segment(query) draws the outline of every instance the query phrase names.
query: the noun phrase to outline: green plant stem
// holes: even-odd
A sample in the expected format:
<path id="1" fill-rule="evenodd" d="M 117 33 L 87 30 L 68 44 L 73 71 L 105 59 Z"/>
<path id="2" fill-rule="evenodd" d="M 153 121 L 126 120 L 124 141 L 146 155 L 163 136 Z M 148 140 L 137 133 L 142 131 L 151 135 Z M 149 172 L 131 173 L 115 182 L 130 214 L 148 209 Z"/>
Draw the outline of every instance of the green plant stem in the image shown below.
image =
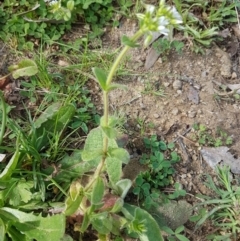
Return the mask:
<path id="1" fill-rule="evenodd" d="M 115 74 L 118 67 L 118 66 L 125 55 L 126 53 L 131 47 L 126 45 L 122 50 L 118 56 L 113 64 L 109 73 L 108 76 L 106 83 L 107 87 L 108 86 L 111 84 L 114 74 Z M 141 30 L 138 30 L 130 40 L 133 42 L 135 42 L 144 34 L 143 30 L 139 29 Z"/>
<path id="2" fill-rule="evenodd" d="M 89 190 L 95 181 L 100 175 L 104 166 L 107 155 L 108 145 L 108 138 L 109 137 L 105 136 L 103 142 L 103 155 L 102 159 L 97 168 L 92 179 L 85 188 L 85 192 Z M 121 52 L 119 54 L 112 66 L 108 75 L 106 82 L 106 86 L 110 86 L 111 83 L 119 65 L 121 61 L 124 57 L 127 52 L 131 47 L 126 45 L 125 45 Z M 109 91 L 103 91 L 104 112 L 103 119 L 104 117 L 104 125 L 108 127 L 109 111 L 109 100 L 108 95 Z M 141 29 L 140 30 L 136 32 L 132 38 L 130 39 L 132 42 L 136 42 L 144 33 Z"/>
<path id="3" fill-rule="evenodd" d="M 121 61 L 124 57 L 127 52 L 131 47 L 127 45 L 126 44 L 114 62 L 111 68 L 106 81 L 106 86 L 110 86 L 111 83 L 119 65 Z M 105 126 L 108 126 L 109 107 L 108 98 L 108 91 L 104 91 L 103 95 L 104 99 L 104 122 Z M 144 33 L 144 31 L 140 30 L 138 30 L 130 40 L 133 42 L 136 42 Z M 106 153 L 107 149 L 107 144 L 105 143 L 104 146 L 104 153 Z M 104 142 L 106 142 L 107 142 L 107 137 L 105 137 Z"/>
<path id="4" fill-rule="evenodd" d="M 2 144 L 3 138 L 5 131 L 6 126 L 7 118 L 6 106 L 4 98 L 2 91 L 0 91 L 0 96 L 2 111 L 2 123 L 0 133 L 0 145 Z"/>

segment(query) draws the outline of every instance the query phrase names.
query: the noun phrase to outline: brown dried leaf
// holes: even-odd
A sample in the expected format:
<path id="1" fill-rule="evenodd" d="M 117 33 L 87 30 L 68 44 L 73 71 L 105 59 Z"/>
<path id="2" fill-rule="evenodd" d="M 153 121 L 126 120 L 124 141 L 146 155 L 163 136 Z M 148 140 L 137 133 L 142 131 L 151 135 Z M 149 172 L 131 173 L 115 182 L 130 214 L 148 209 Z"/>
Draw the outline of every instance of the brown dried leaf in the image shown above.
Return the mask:
<path id="1" fill-rule="evenodd" d="M 9 84 L 10 80 L 9 76 L 5 76 L 1 78 L 0 79 L 0 90 L 4 90 L 7 85 Z"/>
<path id="2" fill-rule="evenodd" d="M 148 55 L 147 55 L 144 68 L 147 70 L 151 68 L 155 63 L 159 57 L 160 55 L 160 53 L 156 51 L 153 47 L 151 47 L 148 52 Z"/>

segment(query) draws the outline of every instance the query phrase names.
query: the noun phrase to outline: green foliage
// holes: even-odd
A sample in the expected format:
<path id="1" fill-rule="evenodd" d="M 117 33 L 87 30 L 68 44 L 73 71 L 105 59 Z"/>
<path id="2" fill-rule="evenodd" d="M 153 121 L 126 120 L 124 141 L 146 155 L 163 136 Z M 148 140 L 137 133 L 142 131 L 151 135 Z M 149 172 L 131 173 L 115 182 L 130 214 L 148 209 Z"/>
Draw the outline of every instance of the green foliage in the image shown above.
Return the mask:
<path id="1" fill-rule="evenodd" d="M 239 7 L 239 3 L 235 1 L 217 1 L 213 2 L 208 0 L 189 1 L 181 0 L 174 0 L 175 7 L 181 15 L 183 20 L 184 34 L 186 38 L 191 44 L 192 47 L 195 52 L 203 52 L 202 46 L 207 47 L 217 38 L 218 32 L 224 25 L 226 23 L 238 22 L 237 21 L 236 11 L 235 7 Z"/>
<path id="2" fill-rule="evenodd" d="M 44 208 L 42 201 L 44 197 L 43 189 L 39 188 L 39 191 L 33 191 L 38 185 L 42 187 L 36 179 L 39 176 L 33 173 L 34 181 L 28 181 L 24 178 L 14 178 L 17 168 L 26 157 L 26 150 L 24 150 L 24 145 L 19 129 L 18 132 L 18 137 L 15 151 L 11 158 L 5 166 L 0 175 L 1 188 L 0 189 L 0 223 L 1 225 L 0 240 L 31 240 L 35 239 L 39 241 L 49 239 L 58 241 L 63 235 L 65 231 L 65 218 L 63 214 L 42 217 L 41 214 L 36 215 L 34 214 L 25 212 L 25 210 L 36 210 L 40 208 Z M 71 106 L 64 110 L 58 105 L 51 106 L 38 119 L 35 124 L 35 131 L 30 133 L 28 137 L 36 148 L 27 154 L 30 156 L 35 157 L 39 155 L 38 151 L 42 149 L 43 145 L 45 146 L 48 141 L 46 130 L 51 131 L 51 128 L 55 127 L 55 130 L 62 131 L 65 125 L 71 117 Z M 34 61 L 28 60 L 22 60 L 18 65 L 13 65 L 8 69 L 15 79 L 22 76 L 31 76 L 37 73 L 38 69 Z M 33 170 L 37 171 L 35 165 L 33 162 Z M 7 114 L 7 110 L 3 110 L 3 115 Z M 4 98 L 0 99 L 4 104 Z M 2 119 L 7 119 L 5 115 Z M 6 105 L 2 106 L 6 109 Z M 56 125 L 50 125 L 54 123 Z M 42 142 L 44 139 L 44 145 Z"/>
<path id="3" fill-rule="evenodd" d="M 166 38 L 159 38 L 158 40 L 154 42 L 152 46 L 158 52 L 156 53 L 163 54 L 168 54 L 170 50 L 174 49 L 178 54 L 182 53 L 182 50 L 184 46 L 184 43 L 176 40 L 171 41 Z"/>
<path id="4" fill-rule="evenodd" d="M 228 136 L 227 133 L 220 128 L 219 127 L 217 128 L 215 136 L 214 136 L 208 128 L 202 124 L 196 124 L 196 122 L 193 126 L 193 128 L 195 131 L 193 138 L 198 141 L 200 145 L 211 146 L 218 147 L 224 145 L 231 145 L 233 141 L 231 137 L 232 136 Z"/>
<path id="5" fill-rule="evenodd" d="M 132 192 L 137 195 L 139 200 L 143 201 L 143 205 L 147 208 L 151 207 L 160 196 L 159 189 L 167 186 L 171 184 L 172 180 L 171 178 L 174 172 L 173 164 L 177 163 L 180 159 L 179 155 L 174 151 L 174 144 L 172 143 L 167 144 L 163 141 L 158 141 L 156 135 L 152 135 L 150 139 L 144 137 L 144 143 L 146 148 L 151 150 L 149 154 L 143 154 L 140 160 L 141 164 L 147 165 L 147 170 L 138 175 L 136 179 L 136 185 Z M 170 195 L 169 198 L 175 198 L 179 195 L 185 196 L 185 191 L 181 192 L 178 185 L 175 187 L 180 190 Z M 165 151 L 168 154 L 164 154 Z"/>
<path id="6" fill-rule="evenodd" d="M 14 0 L 10 2 L 5 0 L 1 5 L 0 14 L 1 23 L 0 28 L 0 36 L 2 40 L 6 41 L 10 39 L 12 47 L 18 47 L 21 49 L 33 49 L 33 44 L 31 40 L 32 38 L 36 39 L 40 39 L 44 42 L 50 44 L 54 41 L 59 40 L 65 32 L 71 29 L 71 25 L 81 18 L 86 23 L 90 25 L 92 31 L 89 36 L 92 39 L 103 33 L 103 26 L 107 23 L 112 21 L 115 9 L 113 0 L 96 0 L 94 1 L 90 0 L 86 1 L 78 0 L 74 1 L 70 0 L 55 1 L 45 1 L 41 0 L 38 4 L 33 0 L 24 0 L 20 1 Z M 119 8 L 126 7 L 126 5 L 120 5 Z"/>
<path id="7" fill-rule="evenodd" d="M 231 177 L 230 168 L 225 166 L 223 167 L 217 167 L 216 171 L 217 175 L 217 184 L 213 180 L 211 176 L 207 176 L 207 180 L 206 184 L 214 193 L 214 197 L 205 196 L 201 195 L 200 196 L 204 201 L 199 204 L 198 206 L 204 205 L 204 208 L 199 208 L 199 213 L 195 215 L 190 219 L 196 223 L 196 229 L 198 228 L 209 219 L 216 228 L 217 226 L 219 231 L 206 237 L 211 240 L 237 240 L 238 235 L 240 231 L 240 227 L 238 221 L 240 212 L 239 209 L 238 204 L 240 196 L 240 189 L 238 185 L 233 185 L 234 181 Z M 222 232 L 226 234 L 223 239 L 219 239 Z"/>
<path id="8" fill-rule="evenodd" d="M 167 238 L 167 240 L 172 241 L 177 241 L 175 240 L 184 241 L 189 241 L 189 239 L 183 234 L 181 233 L 184 232 L 184 226 L 181 226 L 179 227 L 174 231 L 167 227 L 163 227 L 162 230 L 163 230 L 168 234 L 169 234 Z"/>

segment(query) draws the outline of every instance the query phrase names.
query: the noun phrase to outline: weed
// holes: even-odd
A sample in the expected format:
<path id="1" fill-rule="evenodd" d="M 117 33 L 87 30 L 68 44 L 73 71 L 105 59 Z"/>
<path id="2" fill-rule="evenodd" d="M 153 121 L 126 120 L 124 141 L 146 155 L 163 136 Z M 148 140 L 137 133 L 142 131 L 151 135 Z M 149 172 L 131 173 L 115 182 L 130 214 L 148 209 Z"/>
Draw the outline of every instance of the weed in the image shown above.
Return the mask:
<path id="1" fill-rule="evenodd" d="M 164 93 L 164 89 L 161 87 L 157 86 L 158 84 L 157 85 L 153 83 L 149 82 L 151 81 L 146 81 L 144 84 L 144 90 L 141 92 L 144 94 L 148 94 L 160 97 L 164 97 L 167 95 Z"/>
<path id="2" fill-rule="evenodd" d="M 171 49 L 173 49 L 179 54 L 183 53 L 182 52 L 183 46 L 184 48 L 184 43 L 180 41 L 175 40 L 171 41 L 169 39 L 165 38 L 159 38 L 158 40 L 153 43 L 153 47 L 159 54 L 163 54 L 163 53 L 167 55 Z"/>
<path id="3" fill-rule="evenodd" d="M 190 220 L 196 222 L 196 229 L 198 228 L 209 219 L 218 230 L 218 232 L 207 235 L 207 240 L 237 240 L 238 235 L 240 232 L 239 218 L 240 212 L 239 205 L 240 189 L 236 184 L 234 186 L 229 167 L 223 166 L 225 167 L 217 167 L 216 171 L 217 177 L 217 183 L 208 175 L 206 184 L 214 193 L 214 197 L 204 196 L 200 196 L 204 201 L 197 206 L 206 206 L 200 209 L 199 213 L 191 218 Z"/>
<path id="4" fill-rule="evenodd" d="M 181 15 L 183 20 L 184 35 L 189 42 L 195 52 L 204 52 L 201 46 L 208 47 L 217 36 L 218 35 L 218 31 L 223 25 L 225 23 L 237 22 L 237 19 L 235 7 L 239 7 L 239 3 L 235 2 L 226 1 L 214 2 L 206 0 L 193 1 L 175 0 L 173 1 L 176 7 L 176 8 Z"/>
<path id="5" fill-rule="evenodd" d="M 208 130 L 206 126 L 202 124 L 194 124 L 193 127 L 194 131 L 195 129 L 194 139 L 198 141 L 201 145 L 218 147 L 224 145 L 231 145 L 232 143 L 232 139 L 231 137 L 227 135 L 227 133 L 220 128 L 218 127 L 216 132 L 216 136 L 215 137 L 211 134 L 210 130 Z"/>
<path id="6" fill-rule="evenodd" d="M 136 181 L 136 186 L 133 190 L 133 193 L 138 196 L 138 200 L 143 201 L 143 207 L 149 208 L 154 204 L 155 200 L 159 199 L 160 195 L 159 187 L 160 188 L 166 187 L 172 184 L 172 176 L 174 172 L 172 165 L 178 162 L 181 159 L 175 151 L 173 151 L 174 145 L 173 143 L 166 144 L 164 141 L 158 141 L 157 136 L 153 136 L 149 139 L 144 137 L 144 143 L 146 148 L 150 150 L 150 154 L 143 154 L 140 160 L 141 164 L 147 165 L 148 169 L 137 176 Z M 174 198 L 182 193 L 176 191 L 173 195 L 172 193 L 169 198 Z M 166 151 L 170 151 L 169 157 L 165 157 L 164 152 L 168 152 Z M 176 188 L 180 188 L 177 185 Z"/>
<path id="7" fill-rule="evenodd" d="M 146 122 L 143 118 L 138 117 L 136 118 L 137 124 L 137 126 L 140 130 L 140 135 L 143 136 L 144 136 L 146 132 L 150 129 L 153 129 L 154 127 L 154 123 L 151 122 L 147 123 Z"/>
<path id="8" fill-rule="evenodd" d="M 177 241 L 175 240 L 184 241 L 189 241 L 189 239 L 183 234 L 181 233 L 183 233 L 185 228 L 183 227 L 185 226 L 181 226 L 179 227 L 174 231 L 168 227 L 162 227 L 161 229 L 165 231 L 168 234 L 167 239 L 167 240 L 172 241 Z"/>
<path id="9" fill-rule="evenodd" d="M 0 31 L 1 39 L 5 41 L 15 39 L 14 47 L 18 47 L 21 49 L 25 49 L 32 50 L 34 46 L 32 39 L 38 39 L 34 43 L 38 45 L 39 39 L 45 43 L 50 44 L 57 40 L 67 31 L 71 29 L 71 25 L 78 19 L 81 18 L 85 23 L 90 25 L 91 31 L 88 38 L 93 39 L 103 33 L 103 26 L 107 23 L 112 21 L 113 15 L 115 12 L 114 1 L 110 0 L 88 1 L 74 1 L 70 0 L 54 1 L 41 1 L 37 3 L 33 0 L 23 0 L 20 2 L 16 0 L 10 1 L 5 1 L 1 4 L 0 15 L 1 22 Z M 119 6 L 122 11 L 126 10 L 126 7 L 131 5 L 131 1 L 120 1 Z"/>

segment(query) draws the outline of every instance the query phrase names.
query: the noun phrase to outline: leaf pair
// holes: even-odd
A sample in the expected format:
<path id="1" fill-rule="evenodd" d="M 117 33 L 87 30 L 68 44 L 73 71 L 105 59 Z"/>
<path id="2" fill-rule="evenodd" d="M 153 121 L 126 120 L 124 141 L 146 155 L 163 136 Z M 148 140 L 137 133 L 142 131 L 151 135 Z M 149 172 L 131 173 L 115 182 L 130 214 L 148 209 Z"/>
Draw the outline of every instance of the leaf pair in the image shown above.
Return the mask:
<path id="1" fill-rule="evenodd" d="M 124 89 L 128 88 L 124 85 L 120 84 L 107 84 L 107 80 L 108 76 L 106 72 L 103 69 L 96 67 L 92 69 L 93 72 L 96 78 L 96 79 L 100 86 L 102 90 L 108 92 L 115 89 L 120 88 Z"/>

